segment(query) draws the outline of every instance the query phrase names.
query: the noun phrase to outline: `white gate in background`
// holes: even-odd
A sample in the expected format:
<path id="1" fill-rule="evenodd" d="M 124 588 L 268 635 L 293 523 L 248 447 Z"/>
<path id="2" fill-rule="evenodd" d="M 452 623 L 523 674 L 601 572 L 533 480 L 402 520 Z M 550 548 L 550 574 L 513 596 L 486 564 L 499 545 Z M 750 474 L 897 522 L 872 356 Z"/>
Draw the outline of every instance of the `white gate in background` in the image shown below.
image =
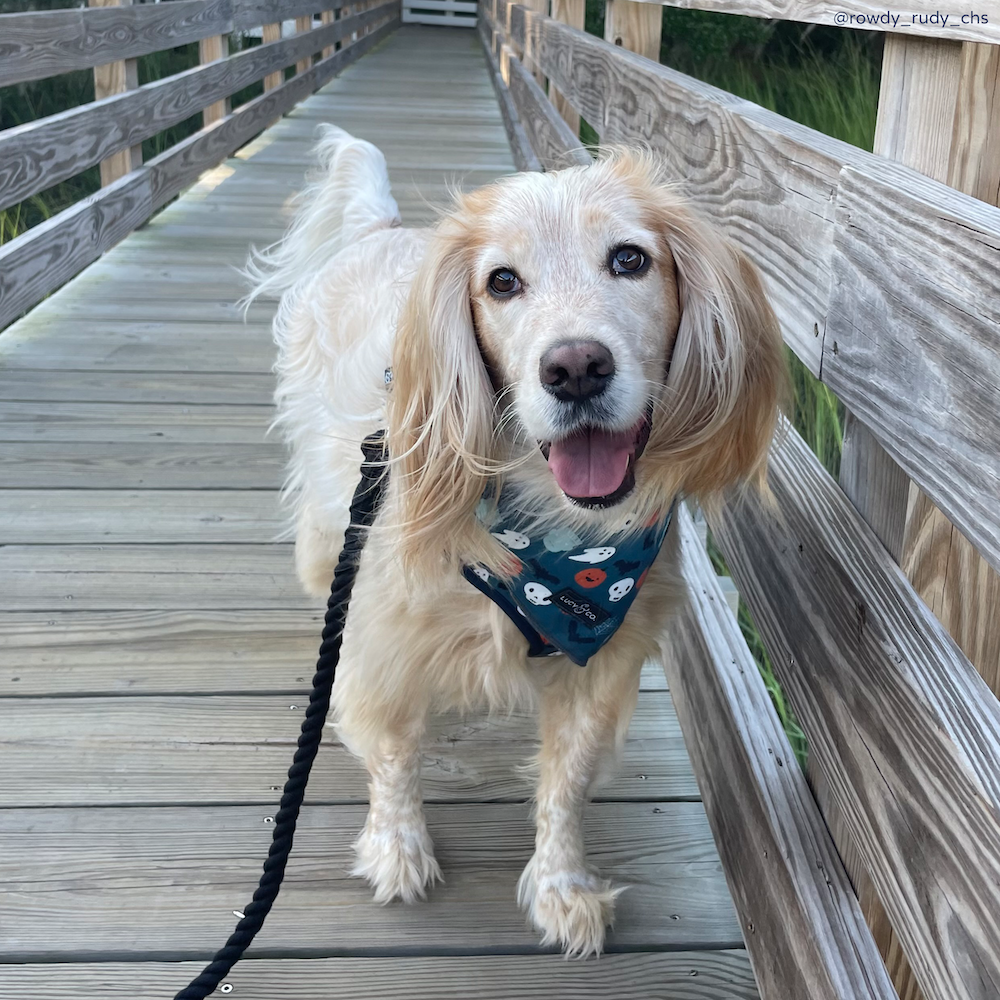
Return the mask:
<path id="1" fill-rule="evenodd" d="M 467 0 L 402 0 L 402 22 L 428 24 L 475 28 L 476 24 L 477 3 Z"/>

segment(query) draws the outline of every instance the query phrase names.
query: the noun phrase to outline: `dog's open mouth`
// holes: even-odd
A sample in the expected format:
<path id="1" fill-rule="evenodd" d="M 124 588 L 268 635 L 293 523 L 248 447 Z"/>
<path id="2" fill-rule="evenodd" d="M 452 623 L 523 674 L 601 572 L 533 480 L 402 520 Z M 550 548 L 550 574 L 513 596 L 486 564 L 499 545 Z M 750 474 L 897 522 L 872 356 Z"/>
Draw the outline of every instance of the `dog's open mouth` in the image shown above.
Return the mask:
<path id="1" fill-rule="evenodd" d="M 651 425 L 651 413 L 647 414 L 627 431 L 613 432 L 597 427 L 586 427 L 563 439 L 540 443 L 540 448 L 559 487 L 573 502 L 585 507 L 607 507 L 618 503 L 632 491 L 635 485 L 635 465 L 648 441 Z"/>

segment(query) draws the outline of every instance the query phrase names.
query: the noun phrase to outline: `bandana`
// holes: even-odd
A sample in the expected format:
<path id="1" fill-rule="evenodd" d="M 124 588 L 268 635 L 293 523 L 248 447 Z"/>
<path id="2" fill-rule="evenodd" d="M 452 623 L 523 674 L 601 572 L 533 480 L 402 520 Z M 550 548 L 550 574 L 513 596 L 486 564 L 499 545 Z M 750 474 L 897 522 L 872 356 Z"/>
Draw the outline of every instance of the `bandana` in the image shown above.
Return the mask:
<path id="1" fill-rule="evenodd" d="M 482 566 L 464 567 L 463 573 L 468 581 L 500 607 L 529 641 L 528 657 L 542 657 L 562 653 L 581 668 L 613 636 L 625 617 L 663 543 L 672 520 L 674 504 L 662 521 L 659 513 L 650 519 L 641 532 L 609 539 L 591 536 L 584 538 L 565 528 L 556 528 L 531 538 L 525 531 L 527 519 L 513 508 L 506 494 L 502 493 L 496 510 L 484 499 L 476 516 L 515 557 L 520 569 L 509 581 L 498 579 Z"/>

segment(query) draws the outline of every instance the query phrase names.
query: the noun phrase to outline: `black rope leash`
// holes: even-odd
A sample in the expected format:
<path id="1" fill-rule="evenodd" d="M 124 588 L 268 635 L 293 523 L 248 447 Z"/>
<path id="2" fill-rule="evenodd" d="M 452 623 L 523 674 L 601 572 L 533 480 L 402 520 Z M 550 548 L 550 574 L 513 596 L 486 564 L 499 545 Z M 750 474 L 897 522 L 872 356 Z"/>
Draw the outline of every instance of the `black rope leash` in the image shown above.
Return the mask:
<path id="1" fill-rule="evenodd" d="M 186 988 L 176 995 L 175 1000 L 203 1000 L 212 993 L 240 959 L 262 926 L 280 890 L 293 842 L 297 821 L 313 763 L 317 754 L 329 706 L 351 594 L 367 530 L 374 522 L 383 501 L 388 480 L 383 430 L 366 437 L 362 445 L 364 460 L 361 467 L 361 479 L 350 506 L 350 521 L 333 579 L 312 687 L 296 750 L 274 820 L 273 837 L 257 889 L 232 934 L 210 963 Z"/>

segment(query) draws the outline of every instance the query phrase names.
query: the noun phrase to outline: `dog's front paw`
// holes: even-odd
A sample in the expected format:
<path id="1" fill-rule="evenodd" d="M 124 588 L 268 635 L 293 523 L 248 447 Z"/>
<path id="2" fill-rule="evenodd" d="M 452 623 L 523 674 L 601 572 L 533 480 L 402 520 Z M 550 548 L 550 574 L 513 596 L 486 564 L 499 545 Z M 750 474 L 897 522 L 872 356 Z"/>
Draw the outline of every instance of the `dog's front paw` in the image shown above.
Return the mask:
<path id="1" fill-rule="evenodd" d="M 606 928 L 612 925 L 616 898 L 626 887 L 613 888 L 609 882 L 588 871 L 544 871 L 535 855 L 529 862 L 518 883 L 518 902 L 527 912 L 533 924 L 543 934 L 542 945 L 558 943 L 569 956 L 599 955 L 603 949 Z"/>
<path id="2" fill-rule="evenodd" d="M 402 824 L 394 826 L 377 826 L 367 823 L 355 846 L 357 861 L 351 874 L 367 879 L 373 888 L 375 901 L 384 904 L 398 898 L 408 903 L 425 898 L 427 887 L 444 879 L 434 855 L 433 844 L 425 824 Z"/>

